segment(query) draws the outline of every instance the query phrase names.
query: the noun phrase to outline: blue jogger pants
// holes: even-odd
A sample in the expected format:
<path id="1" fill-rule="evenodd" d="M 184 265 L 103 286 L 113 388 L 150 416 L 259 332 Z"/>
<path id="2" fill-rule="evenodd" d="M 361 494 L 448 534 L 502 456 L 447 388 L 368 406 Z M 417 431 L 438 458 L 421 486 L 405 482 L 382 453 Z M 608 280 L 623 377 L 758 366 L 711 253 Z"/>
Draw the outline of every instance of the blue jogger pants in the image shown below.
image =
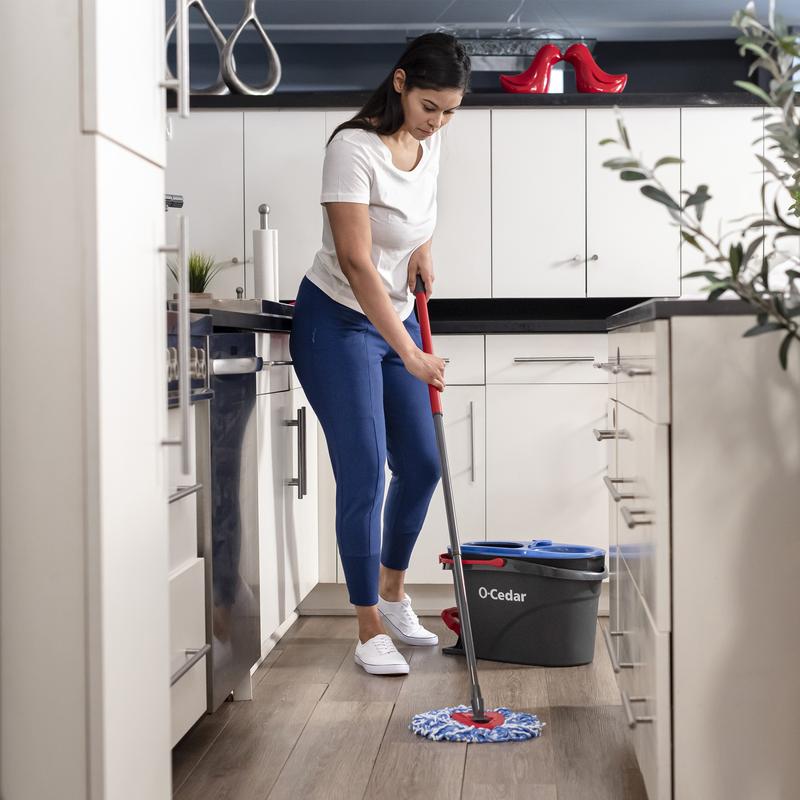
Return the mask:
<path id="1" fill-rule="evenodd" d="M 305 277 L 301 282 L 295 304 L 289 347 L 296 374 L 325 434 L 336 483 L 336 535 L 351 603 L 361 606 L 375 605 L 378 598 L 379 562 L 392 569 L 405 571 L 441 473 L 427 385 L 407 371 L 397 353 L 392 349 L 365 315 L 337 302 Z M 403 324 L 417 345 L 422 346 L 418 319 L 413 311 Z M 380 513 L 384 498 L 384 465 L 387 460 L 392 475 L 383 512 L 383 536 L 381 541 Z"/>

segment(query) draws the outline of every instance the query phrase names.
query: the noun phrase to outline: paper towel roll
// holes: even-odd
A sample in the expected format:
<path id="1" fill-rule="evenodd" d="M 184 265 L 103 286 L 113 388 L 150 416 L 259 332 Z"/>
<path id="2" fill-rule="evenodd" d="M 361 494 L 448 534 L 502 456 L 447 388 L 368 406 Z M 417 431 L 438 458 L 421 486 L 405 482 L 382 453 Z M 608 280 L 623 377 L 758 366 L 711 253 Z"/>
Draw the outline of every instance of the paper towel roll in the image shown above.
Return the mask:
<path id="1" fill-rule="evenodd" d="M 278 231 L 274 229 L 255 229 L 253 233 L 254 281 L 255 298 L 278 301 Z"/>

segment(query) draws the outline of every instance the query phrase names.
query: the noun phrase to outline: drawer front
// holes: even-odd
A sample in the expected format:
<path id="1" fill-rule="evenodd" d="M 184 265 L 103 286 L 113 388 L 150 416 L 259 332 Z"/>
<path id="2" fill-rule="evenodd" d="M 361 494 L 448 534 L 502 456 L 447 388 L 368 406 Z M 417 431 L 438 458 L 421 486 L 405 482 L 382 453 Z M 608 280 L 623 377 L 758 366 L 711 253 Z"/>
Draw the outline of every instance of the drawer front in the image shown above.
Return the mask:
<path id="1" fill-rule="evenodd" d="M 173 573 L 198 557 L 197 517 L 197 494 L 191 494 L 169 504 L 169 572 Z"/>
<path id="2" fill-rule="evenodd" d="M 277 364 L 273 365 L 268 362 L 287 362 L 291 360 L 289 352 L 289 335 L 285 333 L 257 333 L 256 338 L 256 355 L 261 357 L 264 362 L 262 370 L 256 374 L 256 387 L 257 394 L 263 394 L 280 391 L 285 391 L 290 388 L 290 384 L 299 386 L 300 384 L 291 366 Z"/>
<path id="3" fill-rule="evenodd" d="M 670 423 L 669 390 L 669 324 L 667 320 L 655 320 L 622 328 L 611 333 L 614 344 L 613 351 L 609 355 L 609 360 L 616 365 L 616 396 L 618 400 L 655 422 Z"/>
<path id="4" fill-rule="evenodd" d="M 623 612 L 625 629 L 620 644 L 622 668 L 618 674 L 618 682 L 626 720 L 631 729 L 631 736 L 639 765 L 650 800 L 668 800 L 671 796 L 671 724 L 670 691 L 670 634 L 657 631 L 641 597 L 625 565 L 621 563 L 619 569 L 627 574 L 621 583 Z"/>
<path id="5" fill-rule="evenodd" d="M 607 334 L 530 334 L 486 335 L 486 384 L 533 384 L 606 383 L 607 373 L 594 367 L 594 363 L 606 360 Z"/>
<path id="6" fill-rule="evenodd" d="M 433 349 L 435 354 L 446 360 L 445 379 L 446 385 L 481 385 L 485 383 L 484 358 L 484 335 L 438 335 L 433 337 Z"/>
<path id="7" fill-rule="evenodd" d="M 659 631 L 671 630 L 670 562 L 669 453 L 669 426 L 655 423 L 619 403 L 618 408 L 618 467 L 620 482 L 616 483 L 618 495 L 618 536 L 619 550 L 631 573 L 638 589 L 641 593 Z"/>
<path id="8" fill-rule="evenodd" d="M 205 564 L 202 558 L 195 559 L 170 575 L 169 584 L 170 610 L 170 674 L 174 674 L 190 656 L 186 651 L 201 649 L 206 642 L 205 597 Z M 206 710 L 206 681 L 205 656 L 171 687 L 172 705 L 171 709 L 173 745 Z"/>
<path id="9" fill-rule="evenodd" d="M 192 485 L 196 482 L 195 427 L 196 409 L 194 405 L 189 405 L 189 430 L 190 436 L 189 473 L 184 476 L 181 466 L 181 446 L 171 446 L 166 448 L 168 461 L 168 494 L 172 494 L 181 487 Z M 167 438 L 171 440 L 179 440 L 181 436 L 181 408 L 170 408 L 167 412 Z"/>

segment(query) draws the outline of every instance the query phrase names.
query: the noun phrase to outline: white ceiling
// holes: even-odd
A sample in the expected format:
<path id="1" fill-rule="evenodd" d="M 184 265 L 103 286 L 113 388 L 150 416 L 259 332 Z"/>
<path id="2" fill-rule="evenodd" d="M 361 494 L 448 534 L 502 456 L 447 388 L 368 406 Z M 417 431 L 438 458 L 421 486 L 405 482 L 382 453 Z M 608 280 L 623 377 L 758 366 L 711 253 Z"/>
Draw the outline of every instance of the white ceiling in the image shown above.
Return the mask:
<path id="1" fill-rule="evenodd" d="M 553 28 L 572 36 L 583 36 L 606 40 L 677 40 L 734 38 L 738 33 L 729 25 L 733 12 L 745 5 L 746 0 L 257 0 L 257 12 L 262 23 L 275 42 L 403 42 L 407 36 L 434 29 L 440 25 L 454 25 L 498 31 L 511 26 Z M 223 31 L 229 31 L 242 15 L 243 0 L 205 0 L 206 6 Z M 800 23 L 800 0 L 777 0 L 777 10 L 790 25 Z M 768 0 L 757 0 L 756 6 L 762 16 L 766 18 Z M 191 13 L 192 29 L 203 26 L 195 12 Z M 174 10 L 174 0 L 166 0 L 168 15 Z"/>

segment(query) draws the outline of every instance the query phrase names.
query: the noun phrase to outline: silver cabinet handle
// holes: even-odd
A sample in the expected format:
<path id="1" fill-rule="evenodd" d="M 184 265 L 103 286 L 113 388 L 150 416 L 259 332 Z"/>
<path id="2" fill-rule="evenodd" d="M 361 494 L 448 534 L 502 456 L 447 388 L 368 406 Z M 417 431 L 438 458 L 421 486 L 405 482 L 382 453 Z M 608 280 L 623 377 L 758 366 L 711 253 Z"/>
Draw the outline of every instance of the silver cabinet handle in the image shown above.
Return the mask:
<path id="1" fill-rule="evenodd" d="M 593 429 L 593 433 L 598 442 L 610 439 L 631 439 L 630 433 L 625 429 L 621 429 L 617 431 L 604 429 Z"/>
<path id="2" fill-rule="evenodd" d="M 298 499 L 303 499 L 307 489 L 306 478 L 307 469 L 306 460 L 306 407 L 304 406 L 298 409 L 296 419 L 288 420 L 284 421 L 284 426 L 297 428 L 298 462 L 298 477 L 288 479 L 285 485 L 298 487 Z"/>
<path id="3" fill-rule="evenodd" d="M 635 494 L 622 494 L 618 492 L 614 484 L 617 483 L 632 483 L 633 481 L 629 479 L 620 479 L 622 478 L 613 479 L 603 475 L 603 480 L 612 498 L 616 502 L 625 499 L 635 499 Z"/>
<path id="4" fill-rule="evenodd" d="M 189 118 L 190 73 L 189 60 L 189 16 L 186 0 L 176 0 L 175 26 L 176 30 L 176 62 L 178 77 L 162 80 L 159 85 L 163 88 L 173 89 L 177 92 L 178 110 L 180 117 Z"/>
<path id="5" fill-rule="evenodd" d="M 600 257 L 596 254 L 594 254 L 587 260 L 592 261 L 597 261 L 599 258 Z"/>
<path id="6" fill-rule="evenodd" d="M 178 329 L 177 333 L 178 345 L 178 375 L 179 405 L 181 412 L 181 435 L 179 439 L 163 440 L 161 444 L 181 446 L 181 468 L 184 475 L 190 473 L 189 430 L 190 361 L 190 323 L 188 301 L 189 270 L 188 265 L 188 237 L 186 216 L 178 215 L 179 242 L 177 246 L 165 246 L 158 248 L 161 253 L 177 253 L 179 270 L 178 291 Z"/>
<path id="7" fill-rule="evenodd" d="M 470 412 L 470 443 L 471 451 L 470 480 L 473 484 L 475 481 L 475 424 L 474 401 L 470 400 L 469 404 Z"/>
<path id="8" fill-rule="evenodd" d="M 236 375 L 252 374 L 261 371 L 263 364 L 263 360 L 259 357 L 245 357 L 241 358 L 211 359 L 211 371 L 215 376 Z"/>
<path id="9" fill-rule="evenodd" d="M 442 357 L 442 360 L 446 363 L 450 363 L 450 359 L 446 357 Z"/>
<path id="10" fill-rule="evenodd" d="M 592 356 L 587 356 L 583 357 L 514 357 L 513 363 L 554 363 L 561 362 L 565 363 L 586 362 L 594 362 L 595 358 Z"/>
<path id="11" fill-rule="evenodd" d="M 185 652 L 187 659 L 184 663 L 170 678 L 170 686 L 174 685 L 184 675 L 212 649 L 208 643 L 197 649 L 186 649 Z"/>
<path id="12" fill-rule="evenodd" d="M 176 491 L 169 496 L 169 505 L 181 499 L 196 493 L 202 488 L 202 483 L 196 483 L 193 485 L 177 487 Z"/>
<path id="13" fill-rule="evenodd" d="M 616 374 L 620 371 L 620 367 L 618 365 L 607 362 L 596 362 L 593 364 L 594 368 L 603 369 L 612 373 L 612 374 Z"/>
<path id="14" fill-rule="evenodd" d="M 293 360 L 265 360 L 263 363 L 263 367 L 284 366 L 293 366 Z"/>
<path id="15" fill-rule="evenodd" d="M 650 368 L 638 367 L 624 367 L 620 370 L 625 373 L 626 376 L 630 377 L 643 376 L 647 376 L 652 375 L 652 371 Z"/>
<path id="16" fill-rule="evenodd" d="M 601 626 L 604 640 L 606 644 L 613 671 L 618 674 L 623 669 L 630 669 L 634 667 L 634 663 L 624 662 L 618 662 L 613 652 L 611 637 L 622 636 L 624 632 L 620 631 L 608 631 L 605 626 Z"/>
<path id="17" fill-rule="evenodd" d="M 656 717 L 650 716 L 645 716 L 639 717 L 635 716 L 632 707 L 631 703 L 642 703 L 647 702 L 647 697 L 630 697 L 624 689 L 620 689 L 620 693 L 626 717 L 630 728 L 635 728 L 638 724 L 645 723 L 653 723 Z"/>
<path id="18" fill-rule="evenodd" d="M 652 525 L 652 520 L 640 520 L 634 519 L 636 515 L 651 513 L 642 509 L 631 510 L 625 507 L 621 507 L 620 510 L 623 518 L 628 528 L 632 529 L 638 526 Z"/>

